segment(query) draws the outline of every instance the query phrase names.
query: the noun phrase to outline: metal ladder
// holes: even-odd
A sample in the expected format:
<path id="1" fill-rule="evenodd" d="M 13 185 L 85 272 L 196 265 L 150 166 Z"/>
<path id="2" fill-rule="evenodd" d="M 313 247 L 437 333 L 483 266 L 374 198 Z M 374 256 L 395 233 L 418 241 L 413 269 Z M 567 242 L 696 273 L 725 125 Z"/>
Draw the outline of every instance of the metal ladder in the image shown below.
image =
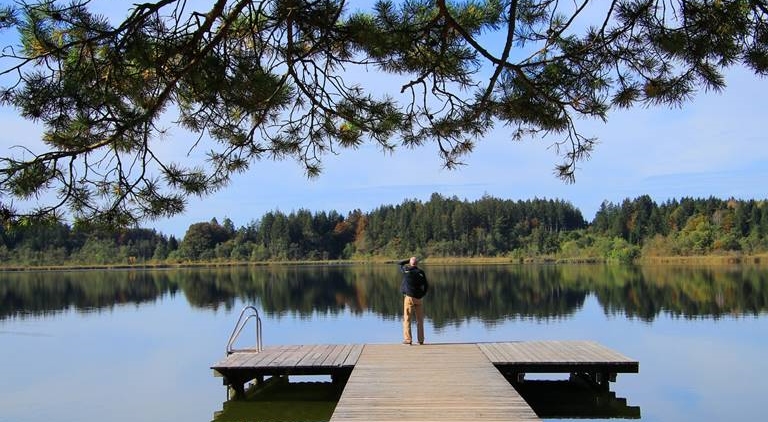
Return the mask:
<path id="1" fill-rule="evenodd" d="M 260 317 L 257 309 L 253 306 L 250 305 L 243 308 L 238 319 L 234 329 L 230 336 L 229 340 L 227 344 L 226 353 L 228 355 L 236 351 L 233 346 L 237 338 L 240 334 L 249 320 L 255 317 L 256 323 L 256 349 L 259 353 L 263 350 L 262 341 L 262 326 Z M 249 310 L 250 312 L 246 314 Z"/>

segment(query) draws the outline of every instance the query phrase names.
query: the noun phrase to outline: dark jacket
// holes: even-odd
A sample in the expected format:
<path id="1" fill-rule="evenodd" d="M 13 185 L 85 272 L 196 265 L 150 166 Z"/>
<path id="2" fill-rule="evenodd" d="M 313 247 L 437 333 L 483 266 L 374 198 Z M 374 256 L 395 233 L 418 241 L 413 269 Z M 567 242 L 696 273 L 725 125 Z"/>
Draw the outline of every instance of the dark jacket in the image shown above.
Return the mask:
<path id="1" fill-rule="evenodd" d="M 412 266 L 408 265 L 409 260 L 399 261 L 400 268 L 403 275 L 401 286 L 401 292 L 408 296 L 420 299 L 426 295 L 429 288 L 425 272 L 416 266 Z"/>

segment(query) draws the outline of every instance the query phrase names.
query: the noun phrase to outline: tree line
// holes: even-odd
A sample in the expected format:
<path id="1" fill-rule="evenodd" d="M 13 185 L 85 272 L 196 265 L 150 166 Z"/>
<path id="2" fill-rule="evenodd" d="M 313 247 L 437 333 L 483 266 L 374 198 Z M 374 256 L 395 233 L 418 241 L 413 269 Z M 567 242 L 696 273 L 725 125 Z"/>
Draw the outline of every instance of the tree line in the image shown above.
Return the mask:
<path id="1" fill-rule="evenodd" d="M 765 200 L 747 200 L 708 198 L 685 198 L 671 200 L 658 204 L 646 195 L 616 203 L 603 202 L 592 222 L 587 222 L 580 211 L 567 201 L 552 199 L 509 200 L 486 196 L 472 202 L 434 193 L 428 201 L 406 200 L 397 205 L 383 205 L 369 212 L 354 209 L 345 216 L 336 211 L 311 211 L 302 209 L 288 213 L 271 211 L 239 228 L 228 218 L 191 224 L 181 240 L 147 228 L 114 229 L 81 221 L 71 225 L 55 221 L 0 228 L 0 260 L 7 266 L 136 264 L 203 262 L 243 262 L 388 259 L 416 254 L 423 257 L 506 257 L 512 260 L 537 259 L 580 259 L 628 262 L 651 256 L 681 256 L 729 253 L 758 254 L 768 251 L 768 206 Z"/>

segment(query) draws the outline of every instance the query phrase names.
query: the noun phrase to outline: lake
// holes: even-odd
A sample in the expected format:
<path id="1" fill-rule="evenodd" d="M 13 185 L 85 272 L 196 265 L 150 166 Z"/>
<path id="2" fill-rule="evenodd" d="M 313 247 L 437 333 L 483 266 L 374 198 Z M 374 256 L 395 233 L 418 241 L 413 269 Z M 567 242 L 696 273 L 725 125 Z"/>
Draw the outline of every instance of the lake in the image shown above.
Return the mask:
<path id="1" fill-rule="evenodd" d="M 262 420 L 271 408 L 285 421 L 311 418 L 301 413 L 315 405 L 332 409 L 337 392 L 328 392 L 323 379 L 296 379 L 284 391 L 298 390 L 288 400 L 278 395 L 261 402 L 228 402 L 225 388 L 209 367 L 225 356 L 226 344 L 243 306 L 254 305 L 261 313 L 264 345 L 336 343 L 400 343 L 402 304 L 396 265 L 329 265 L 325 266 L 262 266 L 194 269 L 86 271 L 0 273 L 0 422 L 89 421 L 187 421 Z M 602 266 L 432 265 L 424 265 L 432 287 L 426 302 L 426 342 L 467 342 L 533 340 L 594 340 L 640 362 L 639 374 L 619 374 L 610 391 L 616 410 L 595 409 L 579 415 L 582 402 L 604 402 L 602 398 L 561 393 L 558 376 L 543 376 L 541 384 L 529 384 L 557 402 L 534 409 L 548 419 L 621 417 L 652 421 L 763 421 L 768 349 L 768 268 L 746 266 L 688 267 L 657 266 L 647 267 Z M 255 335 L 248 327 L 238 341 L 243 346 L 255 344 Z M 557 408 L 571 402 L 571 410 Z"/>

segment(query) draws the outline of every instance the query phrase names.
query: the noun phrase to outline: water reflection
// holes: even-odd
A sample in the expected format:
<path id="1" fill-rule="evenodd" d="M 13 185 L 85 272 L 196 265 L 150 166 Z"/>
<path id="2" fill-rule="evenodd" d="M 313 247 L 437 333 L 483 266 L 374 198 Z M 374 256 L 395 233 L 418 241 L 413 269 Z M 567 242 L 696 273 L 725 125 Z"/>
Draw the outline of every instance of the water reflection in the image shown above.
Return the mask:
<path id="1" fill-rule="evenodd" d="M 630 419 L 640 419 L 641 413 L 639 406 L 628 406 L 626 398 L 618 398 L 614 392 L 596 389 L 584 383 L 574 380 L 528 380 L 524 382 L 515 384 L 515 388 L 539 417 L 545 419 L 611 419 L 615 418 Z"/>
<path id="2" fill-rule="evenodd" d="M 269 380 L 265 386 L 250 391 L 245 398 L 229 400 L 223 403 L 222 410 L 214 414 L 213 422 L 281 421 L 285 422 L 302 421 L 329 421 L 343 390 L 343 385 L 326 382 L 295 382 L 286 377 L 276 377 Z M 628 406 L 626 399 L 616 397 L 616 393 L 599 388 L 576 378 L 568 380 L 526 380 L 522 382 L 509 381 L 539 417 L 545 419 L 640 419 L 641 412 L 639 406 Z"/>
<path id="3" fill-rule="evenodd" d="M 275 377 L 266 386 L 250 392 L 246 398 L 235 400 L 229 400 L 223 404 L 222 410 L 215 413 L 212 421 L 217 422 L 278 421 L 288 422 L 311 421 L 329 421 L 343 389 L 343 385 L 327 382 L 289 382 L 289 377 Z"/>
<path id="4" fill-rule="evenodd" d="M 756 267 L 680 267 L 552 266 L 473 265 L 469 266 L 425 266 L 433 286 L 429 301 L 429 317 L 436 329 L 474 317 L 490 325 L 513 318 L 552 319 L 567 318 L 580 309 L 588 295 L 594 295 L 607 314 L 616 314 L 651 321 L 662 313 L 687 318 L 719 318 L 723 316 L 757 315 L 765 312 L 768 305 L 768 269 Z M 85 271 L 0 273 L 0 319 L 30 317 L 63 311 L 73 308 L 81 312 L 100 312 L 122 304 L 152 302 L 166 295 L 183 294 L 193 307 L 231 309 L 237 301 L 258 303 L 267 315 L 290 314 L 308 318 L 317 312 L 334 314 L 349 311 L 354 314 L 372 312 L 387 317 L 397 317 L 401 311 L 398 275 L 395 266 L 375 265 L 327 266 L 278 266 L 132 271 Z"/>

